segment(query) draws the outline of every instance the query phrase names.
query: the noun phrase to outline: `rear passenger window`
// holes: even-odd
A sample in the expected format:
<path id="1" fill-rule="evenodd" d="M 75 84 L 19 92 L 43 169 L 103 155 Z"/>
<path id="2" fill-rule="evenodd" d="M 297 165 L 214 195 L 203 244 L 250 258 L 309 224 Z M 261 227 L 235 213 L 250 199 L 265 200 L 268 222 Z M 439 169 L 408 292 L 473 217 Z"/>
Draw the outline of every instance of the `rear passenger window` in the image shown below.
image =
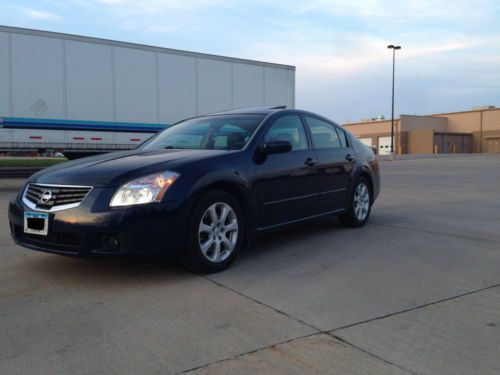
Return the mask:
<path id="1" fill-rule="evenodd" d="M 349 144 L 346 132 L 343 130 L 337 127 L 336 129 L 340 139 L 341 146 L 344 148 L 349 147 Z"/>
<path id="2" fill-rule="evenodd" d="M 308 126 L 312 136 L 312 140 L 314 148 L 318 149 L 327 148 L 339 148 L 343 147 L 340 140 L 335 127 L 331 124 L 321 120 L 311 117 L 305 116 L 306 122 Z M 345 143 L 345 137 L 344 140 Z"/>

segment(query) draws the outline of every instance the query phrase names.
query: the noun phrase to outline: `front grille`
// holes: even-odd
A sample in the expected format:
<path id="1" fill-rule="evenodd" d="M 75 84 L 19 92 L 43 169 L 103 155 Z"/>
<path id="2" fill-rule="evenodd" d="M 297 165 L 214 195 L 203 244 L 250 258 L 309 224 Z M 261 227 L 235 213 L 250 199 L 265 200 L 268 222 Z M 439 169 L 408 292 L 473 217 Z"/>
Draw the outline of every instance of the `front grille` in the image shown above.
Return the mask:
<path id="1" fill-rule="evenodd" d="M 77 252 L 80 245 L 80 236 L 75 233 L 58 232 L 50 231 L 46 236 L 24 233 L 23 227 L 14 224 L 13 231 L 16 239 L 26 243 L 45 248 L 49 248 L 56 251 Z"/>
<path id="2" fill-rule="evenodd" d="M 56 207 L 69 205 L 76 206 L 81 202 L 93 187 L 71 186 L 41 185 L 39 184 L 29 184 L 29 185 L 25 193 L 25 199 L 32 204 L 35 208 L 49 210 Z"/>

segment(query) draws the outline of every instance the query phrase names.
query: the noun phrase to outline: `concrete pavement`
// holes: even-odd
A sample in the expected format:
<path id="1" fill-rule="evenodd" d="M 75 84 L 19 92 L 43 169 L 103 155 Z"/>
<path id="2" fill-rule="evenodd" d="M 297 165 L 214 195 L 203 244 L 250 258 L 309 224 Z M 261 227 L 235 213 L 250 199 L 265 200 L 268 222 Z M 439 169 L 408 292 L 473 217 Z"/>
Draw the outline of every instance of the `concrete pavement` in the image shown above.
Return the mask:
<path id="1" fill-rule="evenodd" d="M 314 223 L 265 236 L 244 252 L 230 269 L 222 273 L 206 276 L 192 275 L 169 263 L 152 259 L 79 260 L 35 252 L 15 246 L 9 237 L 6 220 L 0 228 L 0 374 L 117 373 L 169 373 L 192 372 L 206 374 L 253 373 L 424 374 L 500 374 L 500 171 L 500 154 L 462 157 L 382 161 L 383 184 L 381 196 L 374 206 L 370 223 L 362 229 L 346 229 L 333 222 Z M 8 198 L 21 183 L 2 182 L 0 192 L 0 214 L 5 220 Z"/>

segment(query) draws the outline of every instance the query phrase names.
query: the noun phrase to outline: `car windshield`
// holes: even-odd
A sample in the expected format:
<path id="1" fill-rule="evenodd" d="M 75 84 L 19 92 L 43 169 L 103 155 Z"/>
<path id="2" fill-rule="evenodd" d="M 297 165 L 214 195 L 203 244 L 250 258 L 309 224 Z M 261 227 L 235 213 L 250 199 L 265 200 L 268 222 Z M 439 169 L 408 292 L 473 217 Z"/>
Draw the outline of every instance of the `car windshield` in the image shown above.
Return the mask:
<path id="1" fill-rule="evenodd" d="M 239 150 L 244 147 L 264 117 L 263 115 L 223 115 L 219 116 L 210 116 L 183 121 L 165 130 L 140 147 L 146 150 L 173 149 L 202 149 L 225 150 Z"/>

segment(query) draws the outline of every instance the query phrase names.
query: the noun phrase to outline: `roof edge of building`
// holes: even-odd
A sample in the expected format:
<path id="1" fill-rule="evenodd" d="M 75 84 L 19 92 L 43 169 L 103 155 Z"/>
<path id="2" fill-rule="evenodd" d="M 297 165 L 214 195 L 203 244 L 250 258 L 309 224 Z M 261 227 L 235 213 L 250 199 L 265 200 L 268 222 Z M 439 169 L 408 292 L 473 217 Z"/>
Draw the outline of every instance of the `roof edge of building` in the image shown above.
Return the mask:
<path id="1" fill-rule="evenodd" d="M 445 115 L 461 114 L 466 113 L 475 113 L 493 111 L 500 111 L 500 108 L 487 108 L 483 109 L 471 110 L 450 112 L 426 115 L 413 115 L 401 114 L 399 118 L 394 118 L 394 121 L 400 121 L 402 116 L 415 117 L 437 117 Z M 342 124 L 343 126 L 360 125 L 364 125 L 368 124 L 375 123 L 391 122 L 391 119 L 386 119 L 382 120 L 362 121 L 354 122 L 350 122 Z"/>
<path id="2" fill-rule="evenodd" d="M 375 123 L 373 124 L 384 123 L 388 122 L 389 123 L 393 120 L 389 119 L 385 119 L 383 120 L 379 120 L 365 121 L 355 122 L 343 123 L 342 126 L 362 125 L 370 124 Z M 395 122 L 400 121 L 400 120 L 399 116 L 398 118 L 394 118 L 394 120 Z"/>
<path id="3" fill-rule="evenodd" d="M 483 109 L 468 110 L 462 111 L 448 112 L 436 114 L 428 115 L 434 117 L 436 116 L 449 115 L 455 114 L 470 113 L 476 113 L 492 111 L 499 111 L 500 109 L 500 108 L 485 108 Z"/>

